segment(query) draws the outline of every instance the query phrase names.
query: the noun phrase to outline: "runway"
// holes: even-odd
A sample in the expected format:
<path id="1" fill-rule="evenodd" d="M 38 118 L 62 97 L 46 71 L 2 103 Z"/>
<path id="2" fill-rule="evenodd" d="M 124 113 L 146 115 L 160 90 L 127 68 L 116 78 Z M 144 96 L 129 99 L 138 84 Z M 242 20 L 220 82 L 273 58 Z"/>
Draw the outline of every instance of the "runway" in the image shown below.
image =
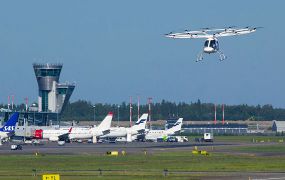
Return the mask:
<path id="1" fill-rule="evenodd" d="M 44 154 L 56 154 L 69 155 L 92 154 L 103 154 L 109 151 L 124 151 L 130 154 L 143 153 L 146 151 L 149 153 L 153 153 L 163 151 L 188 151 L 186 150 L 192 151 L 194 148 L 194 146 L 204 147 L 211 146 L 219 146 L 232 145 L 228 143 L 200 143 L 186 142 L 182 143 L 174 142 L 171 143 L 167 142 L 159 142 L 155 143 L 151 142 L 143 142 L 121 143 L 100 143 L 96 144 L 88 143 L 66 143 L 62 146 L 60 146 L 55 142 L 46 142 L 38 145 L 32 144 L 22 144 L 22 150 L 11 150 L 10 147 L 12 143 L 7 143 L 0 146 L 0 154 L 32 154 L 38 152 Z"/>

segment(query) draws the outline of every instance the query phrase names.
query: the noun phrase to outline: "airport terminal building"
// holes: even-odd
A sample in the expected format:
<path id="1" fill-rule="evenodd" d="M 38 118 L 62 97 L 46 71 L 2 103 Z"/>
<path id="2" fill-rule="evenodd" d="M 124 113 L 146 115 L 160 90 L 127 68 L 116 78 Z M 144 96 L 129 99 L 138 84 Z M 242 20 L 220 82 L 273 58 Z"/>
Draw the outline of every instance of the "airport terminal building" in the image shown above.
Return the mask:
<path id="1" fill-rule="evenodd" d="M 247 134 L 248 132 L 248 125 L 244 124 L 232 124 L 224 123 L 226 124 L 219 123 L 217 124 L 183 124 L 182 127 L 182 131 L 186 133 L 195 134 L 213 133 L 216 134 L 231 134 L 236 135 Z M 171 117 L 173 118 L 168 118 L 165 125 L 165 129 L 169 129 L 170 128 L 174 125 L 178 118 L 179 117 Z"/>
<path id="2" fill-rule="evenodd" d="M 285 121 L 278 121 L 274 120 L 273 123 L 272 127 L 272 131 L 276 132 L 277 133 L 285 133 Z"/>
<path id="3" fill-rule="evenodd" d="M 183 125 L 182 127 L 182 129 L 185 133 L 196 134 L 211 133 L 218 134 L 232 134 L 236 135 L 247 134 L 248 132 L 248 125 L 244 124 L 191 124 L 187 125 Z"/>

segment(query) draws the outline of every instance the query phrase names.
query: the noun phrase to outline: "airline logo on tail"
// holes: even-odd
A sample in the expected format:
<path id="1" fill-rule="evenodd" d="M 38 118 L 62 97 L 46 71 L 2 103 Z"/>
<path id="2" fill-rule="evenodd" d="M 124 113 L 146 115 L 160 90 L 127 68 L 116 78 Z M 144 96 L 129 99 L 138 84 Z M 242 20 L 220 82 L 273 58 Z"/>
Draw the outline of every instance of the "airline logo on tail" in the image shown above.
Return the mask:
<path id="1" fill-rule="evenodd" d="M 148 114 L 146 113 L 144 114 L 143 114 L 135 124 L 135 125 L 131 127 L 133 131 L 134 130 L 136 131 L 140 130 L 145 129 L 146 121 L 147 123 Z"/>
<path id="2" fill-rule="evenodd" d="M 177 126 L 181 124 L 183 122 L 178 122 L 178 121 L 173 125 L 176 126 Z"/>
<path id="3" fill-rule="evenodd" d="M 183 118 L 179 118 L 173 126 L 174 127 L 172 127 L 169 129 L 165 131 L 169 134 L 173 134 L 180 131 L 181 130 Z"/>
<path id="4" fill-rule="evenodd" d="M 137 125 L 144 123 L 145 122 L 146 122 L 147 119 L 141 119 L 134 124 Z"/>
<path id="5" fill-rule="evenodd" d="M 14 132 L 15 128 L 17 122 L 19 117 L 19 113 L 17 111 L 16 114 L 15 112 L 1 129 L 0 127 L 0 131 L 5 132 Z"/>

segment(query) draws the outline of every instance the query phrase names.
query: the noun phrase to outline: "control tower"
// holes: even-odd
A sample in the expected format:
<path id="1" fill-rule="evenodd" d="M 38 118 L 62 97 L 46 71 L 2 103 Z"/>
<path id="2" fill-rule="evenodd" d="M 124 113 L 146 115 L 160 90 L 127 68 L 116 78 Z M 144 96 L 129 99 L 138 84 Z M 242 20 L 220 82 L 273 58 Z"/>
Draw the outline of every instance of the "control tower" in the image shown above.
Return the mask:
<path id="1" fill-rule="evenodd" d="M 40 112 L 44 112 L 61 113 L 64 109 L 75 87 L 75 85 L 74 84 L 64 83 L 59 83 L 59 79 L 61 71 L 61 70 L 63 66 L 62 64 L 40 64 L 34 63 L 33 66 L 35 74 L 38 84 L 39 91 L 38 102 L 38 111 Z"/>

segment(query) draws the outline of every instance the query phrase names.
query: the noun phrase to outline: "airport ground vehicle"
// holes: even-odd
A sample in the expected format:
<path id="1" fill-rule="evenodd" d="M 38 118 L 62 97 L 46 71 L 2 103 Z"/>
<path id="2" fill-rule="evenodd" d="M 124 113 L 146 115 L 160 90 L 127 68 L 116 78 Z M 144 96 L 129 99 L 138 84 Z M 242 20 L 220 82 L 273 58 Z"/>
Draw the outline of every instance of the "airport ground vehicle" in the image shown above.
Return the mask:
<path id="1" fill-rule="evenodd" d="M 11 150 L 22 150 L 22 146 L 20 145 L 12 144 L 11 146 Z"/>
<path id="2" fill-rule="evenodd" d="M 204 141 L 207 142 L 213 142 L 214 140 L 213 133 L 204 133 Z"/>
<path id="3" fill-rule="evenodd" d="M 167 142 L 178 142 L 178 139 L 177 138 L 173 136 L 169 136 L 167 139 Z"/>
<path id="4" fill-rule="evenodd" d="M 194 141 L 197 142 L 213 142 L 214 140 L 213 133 L 204 133 L 204 136 L 201 138 L 195 138 Z"/>
<path id="5" fill-rule="evenodd" d="M 188 142 L 189 141 L 187 136 L 175 136 L 176 139 L 177 137 L 177 142 Z"/>

